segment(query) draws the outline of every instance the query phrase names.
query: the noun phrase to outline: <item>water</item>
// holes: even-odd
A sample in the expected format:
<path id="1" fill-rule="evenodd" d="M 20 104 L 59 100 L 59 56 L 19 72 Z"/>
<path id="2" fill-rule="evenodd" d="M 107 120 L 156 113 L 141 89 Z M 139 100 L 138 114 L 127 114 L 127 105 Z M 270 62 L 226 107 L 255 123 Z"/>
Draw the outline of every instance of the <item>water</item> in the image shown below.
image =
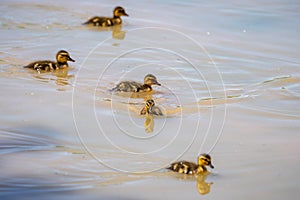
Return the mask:
<path id="1" fill-rule="evenodd" d="M 298 173 L 299 159 L 299 108 L 300 89 L 299 52 L 300 42 L 299 13 L 300 5 L 298 1 L 260 1 L 228 2 L 218 1 L 210 2 L 186 1 L 117 2 L 105 1 L 100 4 L 96 1 L 77 2 L 66 0 L 55 6 L 52 1 L 2 1 L 0 5 L 1 17 L 0 85 L 2 94 L 0 135 L 1 199 L 31 198 L 62 199 L 164 199 L 168 198 L 211 199 L 242 199 L 262 198 L 269 199 L 296 198 L 299 181 Z M 152 97 L 165 113 L 166 117 L 147 119 L 139 115 L 147 96 L 132 97 L 113 94 L 108 90 L 121 80 L 142 81 L 146 73 L 153 73 L 163 86 L 154 86 Z M 180 159 L 195 161 L 198 153 L 210 152 L 215 168 L 209 176 L 196 178 L 175 175 L 163 169 L 171 162 Z M 36 59 L 54 59 L 56 52 L 61 49 L 67 50 L 76 61 L 68 70 L 40 74 L 21 68 Z M 123 18 L 123 26 L 105 30 L 80 25 L 93 15 L 111 15 L 111 10 L 118 5 L 122 5 L 131 17 Z M 153 129 L 147 133 L 144 123 Z"/>

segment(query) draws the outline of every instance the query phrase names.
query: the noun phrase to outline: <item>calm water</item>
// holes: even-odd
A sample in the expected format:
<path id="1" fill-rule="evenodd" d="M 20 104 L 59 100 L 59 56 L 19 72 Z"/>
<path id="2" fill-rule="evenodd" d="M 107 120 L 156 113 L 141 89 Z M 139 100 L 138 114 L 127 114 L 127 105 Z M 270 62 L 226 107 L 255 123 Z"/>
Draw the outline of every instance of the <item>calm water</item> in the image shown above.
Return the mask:
<path id="1" fill-rule="evenodd" d="M 1 1 L 0 8 L 1 45 L 0 54 L 1 89 L 0 160 L 0 199 L 30 199 L 34 198 L 53 199 L 168 199 L 172 198 L 205 199 L 296 199 L 299 184 L 300 142 L 299 130 L 300 126 L 300 61 L 299 57 L 300 41 L 300 1 L 245 1 L 241 3 L 217 1 L 212 2 L 184 1 L 104 1 L 100 3 L 94 0 L 82 2 L 67 0 L 58 4 L 48 1 Z M 144 76 L 149 73 L 155 74 L 162 86 L 155 86 L 151 96 L 166 115 L 159 118 L 146 118 L 139 115 L 147 96 L 130 96 L 114 94 L 109 91 L 117 83 L 123 80 L 143 81 Z M 209 176 L 195 178 L 175 175 L 163 169 L 170 163 L 178 159 L 195 161 L 198 153 L 209 152 L 212 156 L 215 168 Z M 21 68 L 36 59 L 54 59 L 56 52 L 61 49 L 67 50 L 76 61 L 68 70 L 40 74 Z M 124 26 L 111 29 L 99 29 L 80 25 L 94 15 L 110 15 L 116 5 L 122 5 L 130 17 L 123 17 Z"/>

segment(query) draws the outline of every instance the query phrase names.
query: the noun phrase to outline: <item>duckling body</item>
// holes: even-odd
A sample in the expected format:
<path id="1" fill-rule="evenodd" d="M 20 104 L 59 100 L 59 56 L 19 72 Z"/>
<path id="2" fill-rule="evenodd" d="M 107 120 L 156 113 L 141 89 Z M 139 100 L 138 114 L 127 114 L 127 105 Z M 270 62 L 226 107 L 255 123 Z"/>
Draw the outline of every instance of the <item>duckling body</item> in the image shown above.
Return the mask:
<path id="1" fill-rule="evenodd" d="M 173 163 L 167 169 L 171 170 L 172 171 L 184 174 L 190 174 L 192 175 L 202 173 L 207 171 L 207 168 L 204 166 L 210 166 L 211 168 L 215 168 L 214 167 L 211 162 L 211 157 L 207 154 L 201 154 L 198 158 L 198 164 L 191 162 L 185 161 L 181 161 Z"/>
<path id="2" fill-rule="evenodd" d="M 202 172 L 208 170 L 204 167 L 206 166 L 200 166 L 195 163 L 190 162 L 186 161 L 182 161 L 178 162 L 172 163 L 170 167 L 166 169 L 169 169 L 176 172 L 186 174 L 198 174 L 201 170 Z"/>
<path id="3" fill-rule="evenodd" d="M 112 89 L 112 91 L 119 92 L 148 92 L 152 91 L 152 85 L 161 85 L 157 80 L 155 76 L 151 74 L 149 74 L 145 76 L 144 80 L 144 84 L 139 83 L 134 81 L 126 81 L 120 82 L 117 86 Z"/>
<path id="4" fill-rule="evenodd" d="M 124 82 L 120 82 L 114 89 L 113 87 L 113 91 L 120 92 L 138 92 L 142 91 L 139 89 L 142 88 L 143 84 L 133 81 L 122 81 Z M 150 92 L 150 87 L 149 90 Z"/>
<path id="5" fill-rule="evenodd" d="M 31 63 L 26 66 L 23 67 L 27 68 L 31 68 L 38 71 L 42 70 L 46 71 L 50 71 L 58 69 L 60 67 L 58 67 L 56 62 L 48 60 L 45 60 L 41 61 L 36 61 Z"/>
<path id="6" fill-rule="evenodd" d="M 121 16 L 129 16 L 122 7 L 119 6 L 115 8 L 113 12 L 113 16 L 112 18 L 106 17 L 102 17 L 96 16 L 90 19 L 86 22 L 85 21 L 84 25 L 90 24 L 95 26 L 108 27 L 115 25 L 122 24 L 122 21 Z"/>
<path id="7" fill-rule="evenodd" d="M 154 100 L 150 99 L 151 100 L 147 100 L 146 103 L 145 107 L 141 110 L 140 114 L 143 115 L 147 115 L 151 114 L 149 115 L 163 116 L 163 114 L 159 107 L 155 106 L 155 104 Z"/>
<path id="8" fill-rule="evenodd" d="M 67 51 L 61 50 L 57 53 L 56 58 L 56 62 L 48 60 L 44 60 L 38 61 L 33 62 L 25 66 L 23 67 L 33 69 L 39 71 L 51 71 L 68 67 L 68 61 L 74 62 L 76 61 L 72 59 Z"/>

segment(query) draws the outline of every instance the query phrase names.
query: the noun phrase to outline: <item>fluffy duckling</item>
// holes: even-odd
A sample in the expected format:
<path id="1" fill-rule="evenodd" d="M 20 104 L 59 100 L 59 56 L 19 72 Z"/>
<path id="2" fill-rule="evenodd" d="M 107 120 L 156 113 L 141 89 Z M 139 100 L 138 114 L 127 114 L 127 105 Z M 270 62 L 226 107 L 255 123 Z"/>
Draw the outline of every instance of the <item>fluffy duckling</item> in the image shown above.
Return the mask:
<path id="1" fill-rule="evenodd" d="M 155 103 L 154 100 L 150 99 L 151 100 L 147 100 L 144 108 L 141 110 L 140 114 L 143 115 L 150 114 L 154 115 L 161 116 L 163 115 L 162 111 L 156 106 L 155 107 Z"/>
<path id="2" fill-rule="evenodd" d="M 184 174 L 197 174 L 202 173 L 207 171 L 206 167 L 204 166 L 210 166 L 211 168 L 215 168 L 214 167 L 211 162 L 211 158 L 210 155 L 206 154 L 201 154 L 198 158 L 198 164 L 191 162 L 185 161 L 181 161 L 170 164 L 172 165 L 166 169 L 168 169 L 173 171 L 176 172 Z"/>
<path id="3" fill-rule="evenodd" d="M 129 16 L 122 7 L 119 6 L 115 8 L 113 12 L 113 18 L 105 17 L 99 17 L 97 16 L 90 19 L 86 22 L 82 24 L 84 25 L 91 24 L 95 26 L 107 27 L 115 25 L 122 24 L 122 21 L 121 16 Z"/>
<path id="4" fill-rule="evenodd" d="M 58 69 L 67 68 L 68 66 L 68 61 L 75 62 L 70 56 L 68 52 L 64 50 L 60 50 L 56 55 L 56 62 L 48 60 L 46 60 L 36 61 L 31 63 L 26 66 L 23 67 L 26 68 L 30 68 L 38 71 L 38 72 L 42 70 L 45 71 L 52 71 Z"/>
<path id="5" fill-rule="evenodd" d="M 161 85 L 157 80 L 157 79 L 154 75 L 150 74 L 149 74 L 145 76 L 144 80 L 144 84 L 139 83 L 134 81 L 124 81 L 119 83 L 116 87 L 112 89 L 112 91 L 119 92 L 148 92 L 152 91 L 152 85 L 156 85 L 160 86 Z"/>

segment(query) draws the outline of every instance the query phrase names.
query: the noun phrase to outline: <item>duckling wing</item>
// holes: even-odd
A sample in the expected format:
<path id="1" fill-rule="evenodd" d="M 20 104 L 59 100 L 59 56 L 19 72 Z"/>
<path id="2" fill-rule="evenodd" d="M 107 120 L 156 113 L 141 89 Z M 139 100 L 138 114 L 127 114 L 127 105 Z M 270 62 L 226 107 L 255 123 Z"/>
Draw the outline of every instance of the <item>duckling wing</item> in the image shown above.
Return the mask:
<path id="1" fill-rule="evenodd" d="M 155 106 L 151 109 L 151 113 L 158 116 L 163 116 L 163 114 L 159 107 Z"/>
<path id="2" fill-rule="evenodd" d="M 188 174 L 193 174 L 197 171 L 198 165 L 194 163 L 186 161 L 181 161 L 173 163 L 172 163 L 170 167 L 166 169 L 168 169 L 179 173 Z"/>
<path id="3" fill-rule="evenodd" d="M 119 83 L 116 87 L 112 89 L 112 91 L 119 92 L 136 92 L 139 90 L 137 89 L 141 87 L 141 84 L 137 82 L 131 81 L 126 81 Z"/>
<path id="4" fill-rule="evenodd" d="M 29 68 L 39 71 L 41 70 L 46 71 L 50 71 L 54 70 L 58 68 L 57 63 L 56 63 L 52 61 L 46 60 L 44 61 L 39 61 L 33 62 L 29 64 L 26 66 L 23 67 L 25 68 Z"/>
<path id="5" fill-rule="evenodd" d="M 146 113 L 146 107 L 145 107 L 140 111 L 140 115 L 145 115 Z"/>
<path id="6" fill-rule="evenodd" d="M 88 20 L 87 22 L 83 23 L 83 25 L 86 25 L 91 24 L 95 26 L 100 26 L 105 27 L 114 25 L 113 24 L 113 19 L 105 17 L 101 17 L 95 16 L 97 17 L 94 17 Z"/>

